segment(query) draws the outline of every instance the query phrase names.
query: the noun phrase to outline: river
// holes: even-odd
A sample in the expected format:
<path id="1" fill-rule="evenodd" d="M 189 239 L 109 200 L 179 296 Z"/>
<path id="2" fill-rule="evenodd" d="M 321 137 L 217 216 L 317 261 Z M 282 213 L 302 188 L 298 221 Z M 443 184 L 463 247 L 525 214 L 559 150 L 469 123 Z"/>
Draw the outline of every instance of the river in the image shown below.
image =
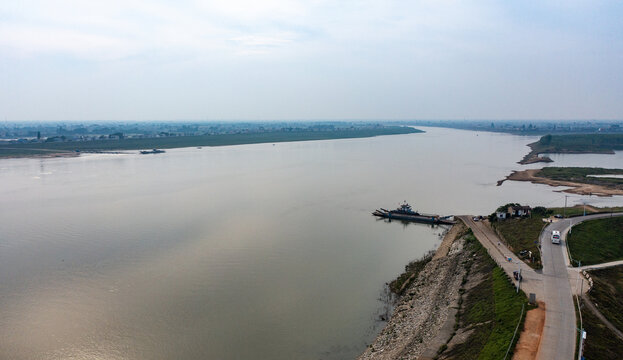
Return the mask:
<path id="1" fill-rule="evenodd" d="M 509 201 L 530 205 L 563 206 L 565 197 L 550 187 L 520 182 L 495 183 L 513 170 L 526 168 L 516 164 L 529 149 L 525 146 L 538 138 L 437 128 L 424 128 L 426 133 L 356 139 L 176 149 L 157 155 L 89 155 L 72 158 L 0 160 L 0 359 L 351 359 L 360 353 L 385 323 L 378 320 L 384 308 L 384 284 L 402 271 L 406 263 L 437 247 L 445 228 L 376 220 L 370 213 L 378 207 L 392 208 L 405 199 L 422 212 L 443 214 L 488 214 Z M 597 206 L 623 203 L 620 198 L 584 198 L 577 196 L 568 200 L 575 203 L 585 199 Z"/>

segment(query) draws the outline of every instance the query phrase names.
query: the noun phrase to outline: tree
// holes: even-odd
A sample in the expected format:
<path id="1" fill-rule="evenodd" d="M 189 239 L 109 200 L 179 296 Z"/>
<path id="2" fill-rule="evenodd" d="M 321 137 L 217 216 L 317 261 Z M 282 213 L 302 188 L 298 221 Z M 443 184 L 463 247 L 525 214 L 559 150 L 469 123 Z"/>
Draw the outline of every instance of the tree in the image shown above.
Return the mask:
<path id="1" fill-rule="evenodd" d="M 123 133 L 121 132 L 117 132 L 112 134 L 111 135 L 110 133 L 109 138 L 118 137 L 119 139 L 123 139 L 124 137 Z"/>
<path id="2" fill-rule="evenodd" d="M 549 145 L 551 143 L 552 135 L 550 134 L 544 136 L 538 141 L 543 145 Z"/>
<path id="3" fill-rule="evenodd" d="M 520 204 L 518 203 L 508 203 L 508 204 L 501 206 L 496 209 L 496 212 L 502 212 L 506 213 L 508 207 L 515 206 L 520 206 Z"/>
<path id="4" fill-rule="evenodd" d="M 546 208 L 542 206 L 537 206 L 532 209 L 532 213 L 542 216 L 547 216 L 547 215 L 552 212 Z"/>

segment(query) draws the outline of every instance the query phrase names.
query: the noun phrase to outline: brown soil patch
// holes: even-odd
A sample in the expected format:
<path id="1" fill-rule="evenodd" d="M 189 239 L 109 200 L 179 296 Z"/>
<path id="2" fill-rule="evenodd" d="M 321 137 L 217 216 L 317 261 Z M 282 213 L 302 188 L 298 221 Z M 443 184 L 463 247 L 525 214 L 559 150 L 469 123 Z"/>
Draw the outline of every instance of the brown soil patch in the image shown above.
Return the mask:
<path id="1" fill-rule="evenodd" d="M 571 187 L 571 189 L 561 190 L 564 192 L 585 195 L 594 195 L 608 197 L 614 195 L 623 195 L 623 190 L 619 189 L 609 188 L 599 185 L 578 183 L 576 182 L 553 180 L 536 176 L 536 173 L 541 169 L 527 169 L 529 170 L 518 171 L 514 171 L 503 180 L 498 181 L 498 187 L 506 180 L 521 181 L 529 181 L 533 183 L 550 185 L 555 187 L 562 186 Z"/>
<path id="2" fill-rule="evenodd" d="M 586 211 L 587 210 L 593 212 L 599 212 L 603 210 L 601 209 L 599 209 L 591 205 L 587 204 L 585 206 Z"/>
<path id="3" fill-rule="evenodd" d="M 537 358 L 537 356 L 543 332 L 545 320 L 545 304 L 542 302 L 538 302 L 538 308 L 531 310 L 527 312 L 523 330 L 520 335 L 520 337 L 515 349 L 513 359 L 516 360 L 532 360 Z"/>
<path id="4" fill-rule="evenodd" d="M 463 231 L 466 230 L 466 226 L 461 222 L 457 222 L 445 235 L 443 240 L 432 259 L 435 260 L 446 256 L 450 250 L 453 243 Z"/>

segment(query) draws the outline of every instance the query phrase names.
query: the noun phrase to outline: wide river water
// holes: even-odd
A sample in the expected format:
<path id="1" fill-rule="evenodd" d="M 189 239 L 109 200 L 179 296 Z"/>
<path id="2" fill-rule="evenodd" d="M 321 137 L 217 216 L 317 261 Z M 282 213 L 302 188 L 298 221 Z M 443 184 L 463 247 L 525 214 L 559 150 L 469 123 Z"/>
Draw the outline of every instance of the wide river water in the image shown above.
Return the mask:
<path id="1" fill-rule="evenodd" d="M 385 323 L 378 320 L 384 308 L 384 284 L 402 271 L 405 264 L 437 246 L 445 228 L 376 220 L 370 213 L 378 207 L 392 208 L 405 199 L 422 212 L 449 214 L 489 214 L 501 205 L 512 201 L 530 205 L 564 206 L 564 196 L 551 187 L 511 181 L 498 188 L 495 182 L 523 166 L 515 164 L 529 149 L 524 145 L 538 138 L 425 127 L 426 133 L 359 139 L 176 149 L 157 155 L 89 155 L 73 158 L 0 160 L 0 359 L 351 359 L 361 352 Z M 622 152 L 615 155 L 567 155 L 555 157 L 555 165 L 623 166 Z M 623 203 L 622 199 L 572 196 L 568 203 L 588 202 L 600 206 Z"/>

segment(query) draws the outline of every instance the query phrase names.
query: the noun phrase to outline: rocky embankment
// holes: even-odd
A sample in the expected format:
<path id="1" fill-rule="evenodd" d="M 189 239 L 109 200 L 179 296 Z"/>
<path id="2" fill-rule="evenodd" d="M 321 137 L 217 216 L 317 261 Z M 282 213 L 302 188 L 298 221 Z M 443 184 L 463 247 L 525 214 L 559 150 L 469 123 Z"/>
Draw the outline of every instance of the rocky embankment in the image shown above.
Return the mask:
<path id="1" fill-rule="evenodd" d="M 541 156 L 537 154 L 539 153 L 532 153 L 532 152 L 528 154 L 520 161 L 516 163 L 524 165 L 542 162 L 547 163 L 553 162 L 554 161 L 550 158 L 546 156 Z"/>
<path id="2" fill-rule="evenodd" d="M 386 326 L 373 342 L 358 359 L 412 359 L 433 357 L 439 347 L 446 342 L 453 332 L 454 320 L 459 297 L 459 290 L 467 270 L 462 264 L 468 260 L 470 252 L 462 251 L 465 241 L 460 237 L 459 225 L 455 225 L 453 229 L 449 231 L 434 257 L 417 276 L 404 292 L 397 303 L 392 316 Z"/>

